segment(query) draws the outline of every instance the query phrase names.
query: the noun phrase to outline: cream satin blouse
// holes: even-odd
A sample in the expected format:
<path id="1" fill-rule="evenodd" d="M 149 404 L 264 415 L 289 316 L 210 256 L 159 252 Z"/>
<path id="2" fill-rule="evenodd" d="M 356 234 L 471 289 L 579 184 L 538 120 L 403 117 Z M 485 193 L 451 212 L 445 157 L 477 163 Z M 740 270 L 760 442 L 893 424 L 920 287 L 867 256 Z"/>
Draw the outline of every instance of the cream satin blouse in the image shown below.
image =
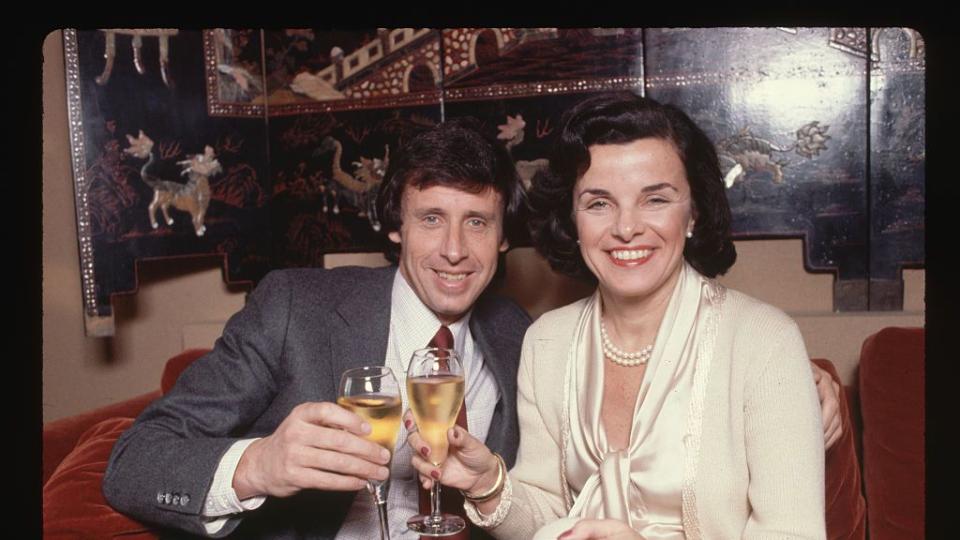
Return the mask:
<path id="1" fill-rule="evenodd" d="M 659 328 L 653 353 L 639 390 L 633 416 L 634 420 L 627 447 L 618 451 L 610 448 L 601 419 L 604 373 L 604 360 L 600 337 L 601 300 L 599 292 L 595 293 L 584 310 L 571 351 L 580 360 L 571 362 L 567 378 L 570 422 L 570 445 L 566 455 L 566 477 L 575 500 L 569 516 L 584 518 L 612 518 L 628 522 L 633 529 L 652 540 L 684 540 L 682 501 L 685 460 L 685 438 L 696 360 L 696 326 L 702 280 L 692 272 L 681 272 L 681 276 Z"/>

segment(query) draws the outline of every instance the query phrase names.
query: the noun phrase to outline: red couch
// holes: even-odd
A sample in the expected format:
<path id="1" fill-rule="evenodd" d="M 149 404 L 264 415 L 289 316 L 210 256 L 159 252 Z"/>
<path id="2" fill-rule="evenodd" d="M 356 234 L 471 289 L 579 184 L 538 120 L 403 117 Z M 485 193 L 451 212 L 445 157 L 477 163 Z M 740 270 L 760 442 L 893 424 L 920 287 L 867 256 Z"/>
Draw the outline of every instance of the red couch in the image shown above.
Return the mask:
<path id="1" fill-rule="evenodd" d="M 154 539 L 159 537 L 146 526 L 111 509 L 107 504 L 101 492 L 101 482 L 111 450 L 115 441 L 149 403 L 169 390 L 183 369 L 197 358 L 206 353 L 208 349 L 191 349 L 169 359 L 162 375 L 160 389 L 125 401 L 45 424 L 43 430 L 42 502 L 43 524 L 43 538 L 50 539 L 122 538 L 126 540 Z"/>
<path id="2" fill-rule="evenodd" d="M 870 540 L 896 540 L 925 538 L 925 425 L 924 330 L 920 328 L 886 328 L 866 339 L 862 347 L 859 371 L 859 398 L 862 421 L 862 448 L 864 485 L 867 496 L 867 519 Z"/>
<path id="3" fill-rule="evenodd" d="M 923 329 L 887 328 L 868 338 L 863 345 L 858 383 L 841 389 L 841 403 L 845 426 L 852 426 L 826 455 L 826 506 L 829 539 L 865 539 L 868 531 L 870 540 L 924 538 L 923 362 L 924 358 Z M 168 360 L 159 390 L 89 412 L 43 425 L 43 518 L 44 538 L 101 538 L 152 539 L 158 537 L 149 527 L 111 510 L 101 494 L 100 484 L 113 443 L 149 403 L 170 389 L 183 369 L 207 350 L 193 348 Z M 834 366 L 826 359 L 813 360 L 840 381 Z"/>

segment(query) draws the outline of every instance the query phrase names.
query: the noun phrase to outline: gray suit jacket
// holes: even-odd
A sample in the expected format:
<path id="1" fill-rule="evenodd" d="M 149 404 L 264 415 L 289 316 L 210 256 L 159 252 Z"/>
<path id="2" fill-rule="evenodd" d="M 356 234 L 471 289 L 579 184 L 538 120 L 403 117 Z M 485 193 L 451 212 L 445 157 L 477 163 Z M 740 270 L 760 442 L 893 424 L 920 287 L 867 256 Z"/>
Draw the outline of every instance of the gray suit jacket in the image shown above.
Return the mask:
<path id="1" fill-rule="evenodd" d="M 228 448 L 239 439 L 270 435 L 295 406 L 306 401 L 336 401 L 340 373 L 351 367 L 384 362 L 388 340 L 392 283 L 396 266 L 383 268 L 293 269 L 270 272 L 254 290 L 244 308 L 230 319 L 211 352 L 188 367 L 168 394 L 151 404 L 115 444 L 102 485 L 107 501 L 119 511 L 163 528 L 171 536 L 205 535 L 200 513 L 219 461 Z M 516 377 L 523 335 L 531 320 L 516 304 L 486 293 L 475 304 L 470 324 L 471 332 L 499 386 L 500 395 L 486 443 L 513 466 L 519 439 L 516 411 Z M 242 520 L 231 520 L 216 536 L 234 533 L 242 538 L 334 538 L 356 493 L 306 491 L 288 498 L 269 498 L 259 509 L 245 514 Z"/>

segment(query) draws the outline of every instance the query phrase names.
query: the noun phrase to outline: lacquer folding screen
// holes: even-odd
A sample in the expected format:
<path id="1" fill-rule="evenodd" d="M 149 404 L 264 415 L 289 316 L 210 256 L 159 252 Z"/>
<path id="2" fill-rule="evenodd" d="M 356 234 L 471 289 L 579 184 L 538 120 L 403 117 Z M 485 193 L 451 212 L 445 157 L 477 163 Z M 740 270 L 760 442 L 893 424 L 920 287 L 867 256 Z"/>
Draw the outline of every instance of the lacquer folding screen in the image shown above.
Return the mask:
<path id="1" fill-rule="evenodd" d="M 375 28 L 345 31 L 298 29 L 113 29 L 65 31 L 69 117 L 87 334 L 113 334 L 111 295 L 136 290 L 136 261 L 164 257 L 221 256 L 226 281 L 255 283 L 272 268 L 321 265 L 324 253 L 378 251 L 384 242 L 373 202 L 391 155 L 409 136 L 446 119 L 471 115 L 509 149 L 526 184 L 546 162 L 562 111 L 592 93 L 625 89 L 682 107 L 704 128 L 717 145 L 734 218 L 736 239 L 803 237 L 806 270 L 834 273 L 836 310 L 894 310 L 902 308 L 902 268 L 924 265 L 924 40 L 915 30 L 898 28 L 613 28 L 591 29 L 523 28 Z"/>

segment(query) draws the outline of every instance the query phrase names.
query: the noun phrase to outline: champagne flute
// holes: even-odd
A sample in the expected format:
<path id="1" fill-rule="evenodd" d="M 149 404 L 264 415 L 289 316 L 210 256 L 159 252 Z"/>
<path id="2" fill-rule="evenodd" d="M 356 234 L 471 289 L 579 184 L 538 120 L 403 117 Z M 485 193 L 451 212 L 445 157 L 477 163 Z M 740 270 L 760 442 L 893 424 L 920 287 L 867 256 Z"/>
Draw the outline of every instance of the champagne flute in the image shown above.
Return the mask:
<path id="1" fill-rule="evenodd" d="M 365 438 L 385 448 L 393 455 L 399 431 L 401 412 L 401 401 L 398 383 L 391 369 L 384 366 L 365 366 L 344 371 L 341 378 L 337 403 L 342 407 L 355 413 L 369 423 L 372 430 Z M 383 481 L 368 480 L 367 485 L 378 511 L 381 540 L 390 540 L 386 508 L 389 479 Z"/>
<path id="2" fill-rule="evenodd" d="M 409 365 L 407 375 L 407 395 L 421 436 L 431 449 L 428 459 L 436 466 L 441 466 L 448 454 L 447 432 L 456 422 L 464 397 L 464 376 L 461 362 L 454 349 L 426 348 L 414 352 Z M 452 535 L 464 529 L 466 525 L 462 517 L 440 513 L 440 483 L 434 480 L 430 494 L 431 510 L 430 515 L 416 515 L 407 521 L 408 528 L 422 535 L 434 537 Z"/>

